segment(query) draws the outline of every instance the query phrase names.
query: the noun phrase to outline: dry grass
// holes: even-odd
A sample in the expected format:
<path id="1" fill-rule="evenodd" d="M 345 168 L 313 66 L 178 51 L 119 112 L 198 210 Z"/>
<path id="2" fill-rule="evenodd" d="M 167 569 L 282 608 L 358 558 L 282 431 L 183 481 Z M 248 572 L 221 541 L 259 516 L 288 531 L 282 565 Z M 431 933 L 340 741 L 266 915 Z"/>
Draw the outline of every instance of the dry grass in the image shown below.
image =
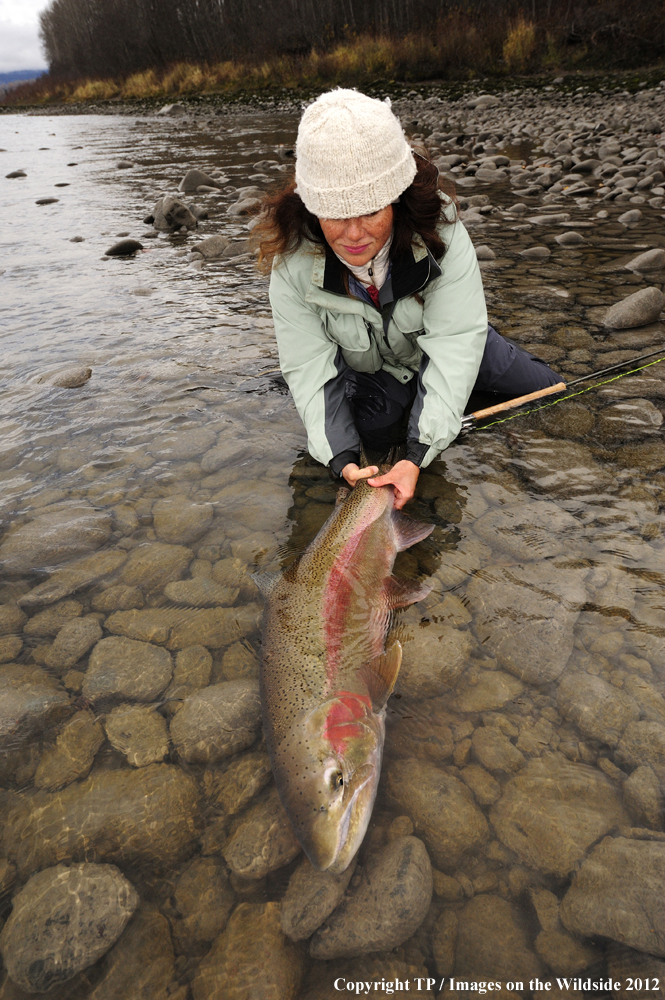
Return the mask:
<path id="1" fill-rule="evenodd" d="M 503 55 L 506 66 L 509 72 L 525 72 L 529 67 L 536 49 L 536 28 L 533 22 L 521 18 L 511 27 L 503 45 Z"/>
<path id="2" fill-rule="evenodd" d="M 532 21 L 522 18 L 505 28 L 495 19 L 483 25 L 458 11 L 439 22 L 429 35 L 413 34 L 400 38 L 364 36 L 352 37 L 325 50 L 313 50 L 306 56 L 275 56 L 260 62 L 223 62 L 212 65 L 198 65 L 186 62 L 176 64 L 163 71 L 150 69 L 119 79 L 54 80 L 47 78 L 12 90 L 4 103 L 21 104 L 48 102 L 87 102 L 130 99 L 166 99 L 195 94 L 218 93 L 231 96 L 244 92 L 260 93 L 277 88 L 317 88 L 336 85 L 362 86 L 378 80 L 413 82 L 426 79 L 469 79 L 482 74 L 499 75 L 552 67 L 558 62 L 560 53 L 552 36 L 539 37 Z"/>

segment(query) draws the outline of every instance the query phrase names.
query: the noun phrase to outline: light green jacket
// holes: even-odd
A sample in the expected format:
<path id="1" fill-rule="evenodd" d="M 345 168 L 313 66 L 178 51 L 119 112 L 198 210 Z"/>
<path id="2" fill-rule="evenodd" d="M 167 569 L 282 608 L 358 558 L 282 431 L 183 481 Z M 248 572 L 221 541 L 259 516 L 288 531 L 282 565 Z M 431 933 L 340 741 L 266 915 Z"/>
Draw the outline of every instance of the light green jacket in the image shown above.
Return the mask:
<path id="1" fill-rule="evenodd" d="M 375 372 L 381 368 L 405 383 L 416 376 L 419 380 L 409 424 L 407 455 L 426 467 L 459 433 L 462 414 L 478 373 L 487 336 L 487 313 L 476 253 L 463 223 L 456 221 L 440 230 L 448 251 L 437 263 L 417 236 L 412 245 L 413 256 L 392 262 L 391 277 L 381 289 L 381 312 L 369 303 L 348 295 L 341 280 L 341 266 L 334 254 L 304 243 L 297 252 L 276 261 L 271 274 L 270 294 L 281 368 L 308 434 L 308 450 L 317 461 L 335 466 L 334 457 L 359 452 L 359 438 L 344 389 L 344 371 L 347 365 L 360 372 Z"/>

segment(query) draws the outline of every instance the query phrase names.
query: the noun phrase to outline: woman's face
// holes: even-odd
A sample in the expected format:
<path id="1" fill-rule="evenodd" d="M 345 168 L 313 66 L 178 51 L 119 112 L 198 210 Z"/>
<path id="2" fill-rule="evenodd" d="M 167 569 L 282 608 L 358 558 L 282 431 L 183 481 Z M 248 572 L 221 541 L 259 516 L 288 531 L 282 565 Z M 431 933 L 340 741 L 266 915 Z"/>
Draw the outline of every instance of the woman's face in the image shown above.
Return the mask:
<path id="1" fill-rule="evenodd" d="M 393 224 L 393 208 L 391 204 L 373 214 L 341 220 L 319 218 L 325 239 L 333 250 L 346 262 L 353 265 L 365 265 L 377 255 L 391 235 Z"/>

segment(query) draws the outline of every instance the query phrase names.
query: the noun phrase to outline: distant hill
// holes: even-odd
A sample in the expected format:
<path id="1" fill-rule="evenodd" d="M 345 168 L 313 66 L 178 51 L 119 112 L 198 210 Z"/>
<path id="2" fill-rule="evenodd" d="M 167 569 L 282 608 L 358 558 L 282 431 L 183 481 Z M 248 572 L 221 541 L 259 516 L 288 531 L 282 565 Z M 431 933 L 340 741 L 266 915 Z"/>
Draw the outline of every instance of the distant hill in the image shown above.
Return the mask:
<path id="1" fill-rule="evenodd" d="M 25 81 L 36 79 L 46 72 L 45 70 L 41 69 L 39 70 L 21 70 L 4 73 L 0 73 L 0 84 Z"/>

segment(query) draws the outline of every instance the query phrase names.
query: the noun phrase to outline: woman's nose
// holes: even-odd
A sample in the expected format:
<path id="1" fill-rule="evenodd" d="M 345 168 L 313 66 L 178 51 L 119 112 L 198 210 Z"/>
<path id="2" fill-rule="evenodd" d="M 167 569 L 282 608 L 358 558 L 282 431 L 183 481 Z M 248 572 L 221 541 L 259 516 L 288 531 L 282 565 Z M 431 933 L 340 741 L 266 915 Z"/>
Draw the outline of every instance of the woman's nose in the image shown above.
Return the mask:
<path id="1" fill-rule="evenodd" d="M 353 241 L 358 241 L 362 239 L 364 235 L 364 230 L 361 218 L 352 218 L 347 221 L 347 224 L 345 234 L 346 238 Z"/>

